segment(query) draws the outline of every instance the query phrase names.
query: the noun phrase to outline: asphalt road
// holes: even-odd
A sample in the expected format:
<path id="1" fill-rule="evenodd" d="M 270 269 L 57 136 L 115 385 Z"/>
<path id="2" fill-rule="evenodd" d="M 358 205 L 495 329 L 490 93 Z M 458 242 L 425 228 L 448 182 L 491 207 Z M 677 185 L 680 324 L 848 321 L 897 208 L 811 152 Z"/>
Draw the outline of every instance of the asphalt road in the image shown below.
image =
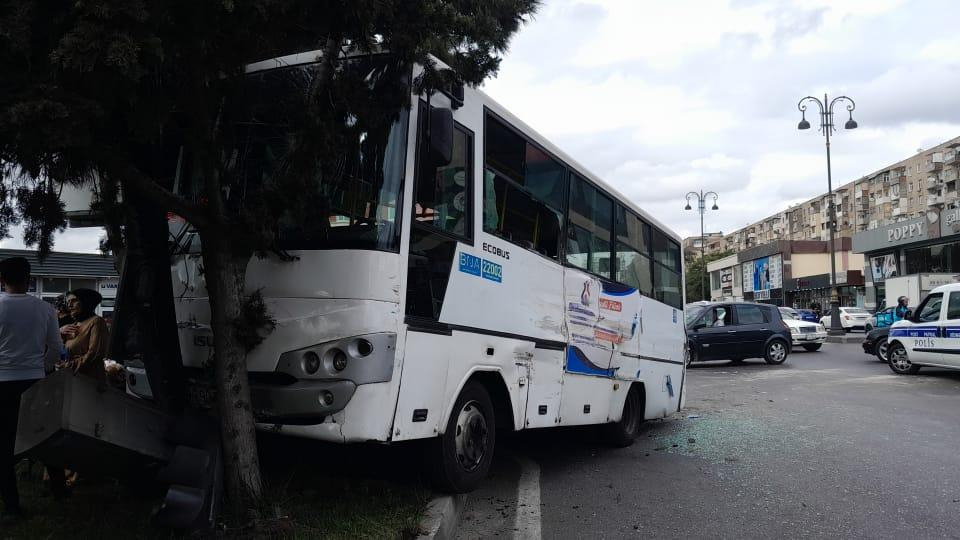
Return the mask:
<path id="1" fill-rule="evenodd" d="M 522 537 L 563 538 L 960 538 L 960 373 L 925 368 L 916 376 L 895 376 L 887 366 L 864 354 L 858 344 L 827 344 L 818 353 L 794 352 L 783 366 L 771 366 L 755 359 L 738 366 L 724 361 L 696 364 L 688 371 L 687 408 L 674 419 L 645 423 L 638 441 L 627 450 L 602 447 L 591 430 L 544 430 L 503 438 L 490 483 L 470 497 L 461 519 L 460 538 Z M 529 477 L 538 468 L 539 524 L 529 528 Z"/>

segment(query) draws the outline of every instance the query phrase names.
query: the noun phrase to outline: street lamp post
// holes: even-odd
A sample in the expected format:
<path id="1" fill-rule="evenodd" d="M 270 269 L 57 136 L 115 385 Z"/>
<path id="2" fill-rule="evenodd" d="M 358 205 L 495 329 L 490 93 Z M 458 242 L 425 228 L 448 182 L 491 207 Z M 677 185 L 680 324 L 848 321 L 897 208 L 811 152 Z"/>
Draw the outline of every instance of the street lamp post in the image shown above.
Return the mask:
<path id="1" fill-rule="evenodd" d="M 706 299 L 705 290 L 706 264 L 704 255 L 705 255 L 704 215 L 706 210 L 706 197 L 713 197 L 713 203 L 712 210 L 718 210 L 717 201 L 718 197 L 717 193 L 710 191 L 705 192 L 701 190 L 698 192 L 690 192 L 685 196 L 687 203 L 684 210 L 691 210 L 692 208 L 690 204 L 691 198 L 696 198 L 698 205 L 698 211 L 700 215 L 701 242 L 700 246 L 701 256 L 701 262 L 704 266 L 703 270 L 704 274 L 701 278 L 701 299 Z"/>
<path id="2" fill-rule="evenodd" d="M 802 119 L 798 125 L 798 130 L 805 130 L 810 128 L 810 124 L 805 117 L 808 102 L 816 103 L 820 112 L 820 130 L 825 137 L 826 147 L 828 186 L 829 216 L 829 234 L 831 271 L 830 278 L 831 294 L 830 298 L 831 314 L 830 335 L 840 335 L 844 334 L 839 315 L 839 307 L 840 303 L 839 292 L 836 282 L 836 260 L 835 235 L 837 223 L 836 218 L 836 206 L 833 195 L 830 150 L 830 135 L 835 130 L 834 119 L 834 105 L 845 102 L 845 106 L 850 116 L 843 127 L 847 130 L 858 128 L 857 122 L 852 119 L 852 112 L 855 108 L 855 102 L 847 96 L 838 96 L 831 101 L 825 93 L 823 101 L 813 96 L 804 97 L 798 103 L 798 108 L 802 114 Z"/>

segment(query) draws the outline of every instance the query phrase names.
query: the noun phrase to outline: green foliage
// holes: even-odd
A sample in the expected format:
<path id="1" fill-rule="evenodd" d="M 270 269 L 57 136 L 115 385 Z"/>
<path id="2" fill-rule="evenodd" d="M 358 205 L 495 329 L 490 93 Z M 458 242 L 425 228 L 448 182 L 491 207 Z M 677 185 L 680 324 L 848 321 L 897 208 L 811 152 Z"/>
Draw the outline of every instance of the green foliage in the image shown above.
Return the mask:
<path id="1" fill-rule="evenodd" d="M 728 251 L 722 253 L 710 255 L 706 255 L 705 260 L 698 257 L 689 260 L 685 263 L 686 297 L 686 302 L 689 303 L 702 300 L 710 300 L 710 285 L 709 276 L 706 270 L 706 265 L 711 262 L 731 255 L 734 252 Z M 701 281 L 703 284 L 704 295 L 701 297 Z"/>
<path id="2" fill-rule="evenodd" d="M 395 57 L 394 69 L 405 69 L 416 61 L 429 66 L 415 84 L 431 89 L 455 79 L 474 85 L 496 72 L 510 38 L 537 6 L 538 0 L 266 0 L 197 2 L 189 0 L 150 2 L 143 0 L 0 0 L 0 68 L 4 74 L 0 90 L 0 164 L 4 173 L 4 190 L 0 195 L 0 236 L 21 219 L 28 228 L 27 242 L 48 251 L 52 233 L 64 225 L 63 210 L 51 196 L 61 183 L 98 184 L 99 190 L 146 197 L 183 216 L 199 228 L 230 230 L 237 241 L 225 247 L 239 253 L 272 250 L 279 200 L 294 214 L 303 214 L 312 200 L 298 163 L 331 161 L 340 143 L 333 128 L 357 113 L 380 114 L 392 119 L 408 102 L 406 85 L 378 88 L 374 96 L 362 82 L 331 68 L 316 82 L 299 137 L 313 143 L 299 147 L 282 174 L 263 183 L 261 197 L 246 199 L 243 205 L 229 205 L 229 193 L 242 190 L 224 162 L 232 143 L 230 129 L 224 129 L 224 98 L 239 91 L 244 64 L 298 52 L 322 50 L 336 57 L 341 51 L 390 51 Z M 185 201 L 171 193 L 170 154 L 163 145 L 177 138 L 197 160 L 204 185 L 203 196 Z M 444 59 L 455 71 L 438 68 L 427 60 L 430 53 Z M 291 188 L 305 196 L 290 200 Z"/>

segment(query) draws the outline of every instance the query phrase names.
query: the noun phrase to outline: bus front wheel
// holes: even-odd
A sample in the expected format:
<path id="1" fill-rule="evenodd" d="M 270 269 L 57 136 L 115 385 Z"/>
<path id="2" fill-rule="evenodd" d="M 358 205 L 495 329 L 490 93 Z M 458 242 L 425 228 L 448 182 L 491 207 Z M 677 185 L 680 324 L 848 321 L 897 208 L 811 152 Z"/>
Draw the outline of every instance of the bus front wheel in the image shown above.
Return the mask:
<path id="1" fill-rule="evenodd" d="M 496 436 L 496 419 L 489 394 L 483 385 L 475 381 L 467 383 L 461 392 L 450 415 L 444 434 L 437 439 L 435 443 L 438 447 L 439 459 L 433 460 L 432 471 L 434 482 L 440 490 L 455 493 L 464 493 L 474 490 L 486 476 L 492 462 Z"/>

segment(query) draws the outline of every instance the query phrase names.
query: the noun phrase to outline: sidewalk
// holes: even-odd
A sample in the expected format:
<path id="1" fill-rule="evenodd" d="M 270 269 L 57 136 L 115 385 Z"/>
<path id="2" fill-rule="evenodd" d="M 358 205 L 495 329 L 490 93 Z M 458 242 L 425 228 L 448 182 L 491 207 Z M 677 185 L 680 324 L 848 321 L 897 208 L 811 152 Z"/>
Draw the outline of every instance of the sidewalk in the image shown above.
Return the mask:
<path id="1" fill-rule="evenodd" d="M 852 333 L 839 336 L 827 336 L 826 341 L 828 343 L 862 343 L 865 338 L 865 333 Z"/>

